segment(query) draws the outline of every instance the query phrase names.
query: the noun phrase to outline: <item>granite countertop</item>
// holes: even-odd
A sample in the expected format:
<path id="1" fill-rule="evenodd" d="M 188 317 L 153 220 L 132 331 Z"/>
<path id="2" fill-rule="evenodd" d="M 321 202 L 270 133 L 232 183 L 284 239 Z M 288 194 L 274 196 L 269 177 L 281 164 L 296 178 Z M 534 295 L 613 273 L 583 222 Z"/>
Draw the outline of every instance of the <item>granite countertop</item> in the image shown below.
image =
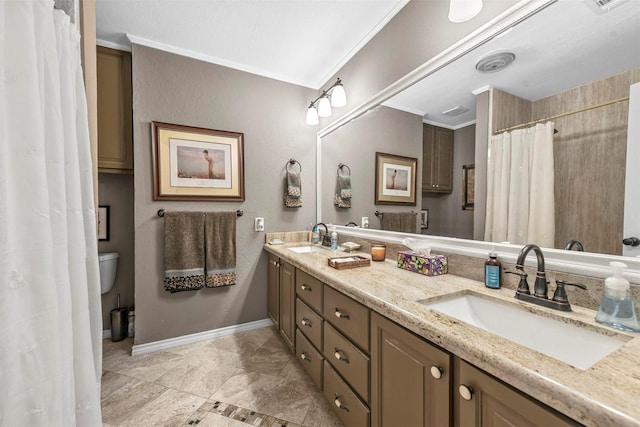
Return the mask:
<path id="1" fill-rule="evenodd" d="M 372 262 L 370 266 L 343 270 L 337 270 L 327 265 L 327 258 L 335 256 L 330 250 L 320 246 L 318 252 L 299 254 L 287 249 L 292 246 L 307 246 L 309 242 L 278 245 L 265 244 L 265 250 L 281 258 L 366 306 L 571 418 L 588 426 L 640 426 L 640 334 L 622 332 L 600 325 L 594 321 L 596 311 L 574 306 L 572 312 L 564 313 L 515 300 L 513 289 L 488 289 L 480 282 L 449 274 L 435 277 L 430 277 L 397 268 L 396 261 Z M 455 293 L 470 292 L 486 295 L 520 305 L 545 316 L 557 318 L 609 335 L 615 335 L 628 341 L 622 347 L 599 361 L 587 370 L 580 369 L 425 307 L 419 301 L 442 298 Z M 351 252 L 355 255 L 371 256 L 358 252 Z M 347 256 L 343 251 L 337 256 Z"/>

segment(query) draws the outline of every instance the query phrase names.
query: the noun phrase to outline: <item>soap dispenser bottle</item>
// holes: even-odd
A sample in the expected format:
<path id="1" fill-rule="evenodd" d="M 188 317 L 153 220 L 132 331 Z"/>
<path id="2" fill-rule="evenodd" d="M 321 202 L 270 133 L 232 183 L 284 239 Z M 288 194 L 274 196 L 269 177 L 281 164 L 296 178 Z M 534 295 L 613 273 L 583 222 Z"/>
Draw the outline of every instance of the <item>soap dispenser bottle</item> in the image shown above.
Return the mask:
<path id="1" fill-rule="evenodd" d="M 622 275 L 623 269 L 627 267 L 624 263 L 614 261 L 609 263 L 613 276 L 609 277 L 605 280 L 605 286 L 601 304 L 595 320 L 600 323 L 620 330 L 636 332 L 640 331 L 640 325 L 636 313 L 633 299 L 631 295 L 629 282 Z"/>
<path id="2" fill-rule="evenodd" d="M 501 286 L 501 263 L 497 259 L 497 255 L 493 247 L 489 255 L 489 259 L 486 260 L 485 265 L 485 286 L 489 288 L 495 289 L 499 289 Z"/>
<path id="3" fill-rule="evenodd" d="M 331 248 L 334 252 L 335 251 L 338 249 L 338 235 L 336 230 L 335 227 L 332 227 L 331 230 Z"/>
<path id="4" fill-rule="evenodd" d="M 320 242 L 320 238 L 319 231 L 317 225 L 313 227 L 312 234 L 312 242 L 313 244 L 317 244 Z"/>

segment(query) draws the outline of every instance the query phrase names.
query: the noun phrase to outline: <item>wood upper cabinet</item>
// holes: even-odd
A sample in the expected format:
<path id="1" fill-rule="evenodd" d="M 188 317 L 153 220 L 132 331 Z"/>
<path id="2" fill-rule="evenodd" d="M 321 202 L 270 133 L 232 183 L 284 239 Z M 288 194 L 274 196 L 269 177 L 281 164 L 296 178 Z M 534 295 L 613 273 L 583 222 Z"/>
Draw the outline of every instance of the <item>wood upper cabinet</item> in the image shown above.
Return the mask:
<path id="1" fill-rule="evenodd" d="M 280 287 L 279 291 L 280 319 L 280 333 L 291 351 L 295 353 L 295 268 L 290 264 L 281 260 L 280 263 Z"/>
<path id="2" fill-rule="evenodd" d="M 268 315 L 271 320 L 277 329 L 280 330 L 280 284 L 279 271 L 280 262 L 279 258 L 269 253 L 268 260 Z"/>
<path id="3" fill-rule="evenodd" d="M 422 192 L 451 193 L 453 186 L 453 130 L 443 128 L 427 124 L 423 124 L 423 157 L 422 188 Z"/>
<path id="4" fill-rule="evenodd" d="M 372 313 L 371 322 L 371 427 L 385 426 L 389 427 L 400 426 L 449 426 L 451 418 L 451 395 L 450 390 L 452 378 L 451 365 L 451 355 L 389 320 L 376 313 Z"/>
<path id="5" fill-rule="evenodd" d="M 132 82 L 131 53 L 97 46 L 97 95 L 98 129 L 98 172 L 123 173 L 133 173 L 132 104 Z"/>
<path id="6" fill-rule="evenodd" d="M 456 359 L 454 377 L 454 426 L 467 427 L 498 427 L 507 426 L 530 427 L 536 426 L 543 427 L 552 426 L 556 427 L 569 426 L 578 426 L 579 424 L 537 401 L 525 395 L 460 359 Z"/>

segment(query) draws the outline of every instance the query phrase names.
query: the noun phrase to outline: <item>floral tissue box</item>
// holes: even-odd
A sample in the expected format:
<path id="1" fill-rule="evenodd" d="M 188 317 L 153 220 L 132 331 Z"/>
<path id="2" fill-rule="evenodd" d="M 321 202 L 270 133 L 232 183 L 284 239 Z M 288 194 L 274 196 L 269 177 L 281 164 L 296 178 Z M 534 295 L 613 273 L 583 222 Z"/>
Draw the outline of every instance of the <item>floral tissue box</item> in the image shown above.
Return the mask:
<path id="1" fill-rule="evenodd" d="M 434 276 L 446 274 L 448 270 L 448 266 L 447 257 L 443 255 L 424 255 L 406 251 L 398 251 L 397 264 L 398 268 L 404 269 L 426 275 L 430 276 Z"/>

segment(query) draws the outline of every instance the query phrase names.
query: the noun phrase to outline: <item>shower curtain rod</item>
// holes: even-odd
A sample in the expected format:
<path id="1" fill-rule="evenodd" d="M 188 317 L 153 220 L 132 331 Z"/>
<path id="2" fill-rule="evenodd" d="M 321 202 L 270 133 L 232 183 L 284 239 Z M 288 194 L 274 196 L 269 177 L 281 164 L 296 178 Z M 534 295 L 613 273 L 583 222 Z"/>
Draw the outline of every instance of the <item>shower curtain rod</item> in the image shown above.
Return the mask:
<path id="1" fill-rule="evenodd" d="M 571 115 L 590 110 L 629 100 L 629 97 L 626 97 L 617 99 L 586 107 L 568 112 L 558 114 L 544 118 L 532 121 L 522 124 L 500 129 L 492 134 L 495 135 L 512 130 L 521 128 L 551 120 L 562 117 Z"/>

